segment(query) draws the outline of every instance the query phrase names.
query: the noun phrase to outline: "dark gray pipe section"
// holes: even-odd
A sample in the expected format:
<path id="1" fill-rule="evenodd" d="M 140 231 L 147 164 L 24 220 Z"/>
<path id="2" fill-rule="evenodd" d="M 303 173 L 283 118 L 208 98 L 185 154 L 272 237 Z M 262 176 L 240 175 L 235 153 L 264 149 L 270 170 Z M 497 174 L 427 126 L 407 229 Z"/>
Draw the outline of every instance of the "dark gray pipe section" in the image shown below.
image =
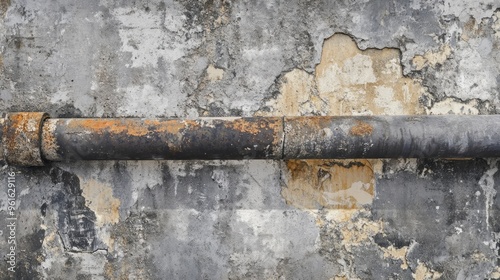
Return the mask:
<path id="1" fill-rule="evenodd" d="M 285 130 L 284 159 L 302 158 L 306 159 L 329 158 L 458 158 L 481 157 L 500 157 L 500 115 L 461 116 L 455 115 L 446 115 L 444 116 L 376 116 L 285 118 L 284 126 Z"/>
<path id="2" fill-rule="evenodd" d="M 404 116 L 286 117 L 217 118 L 187 120 L 177 119 L 147 119 L 127 118 L 105 119 L 52 119 L 43 113 L 9 113 L 0 121 L 2 142 L 0 154 L 10 165 L 39 166 L 49 161 L 92 160 L 199 159 L 322 159 L 349 158 L 451 158 L 500 157 L 500 115 L 462 116 L 453 115 L 435 116 Z"/>

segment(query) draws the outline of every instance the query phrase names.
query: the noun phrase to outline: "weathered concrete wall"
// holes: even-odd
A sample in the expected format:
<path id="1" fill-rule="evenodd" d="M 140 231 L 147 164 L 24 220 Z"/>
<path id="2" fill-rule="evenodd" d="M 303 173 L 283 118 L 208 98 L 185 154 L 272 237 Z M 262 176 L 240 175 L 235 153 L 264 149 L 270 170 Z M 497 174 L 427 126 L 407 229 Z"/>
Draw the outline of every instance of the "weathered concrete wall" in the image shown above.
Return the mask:
<path id="1" fill-rule="evenodd" d="M 35 279 L 469 279 L 500 279 L 500 176 L 497 159 L 429 160 L 386 160 L 190 161 L 135 161 L 57 163 L 41 168 L 16 168 L 2 164 L 0 202 L 0 253 L 8 261 L 15 241 L 15 266 L 3 261 L 0 266 L 0 278 Z M 169 1 L 46 1 L 0 0 L 0 111 L 46 111 L 54 117 L 99 117 L 122 116 L 154 117 L 343 115 L 398 114 L 500 114 L 500 1 L 419 1 L 201 1 L 191 0 Z M 9 207 L 8 178 L 16 186 L 15 210 Z"/>

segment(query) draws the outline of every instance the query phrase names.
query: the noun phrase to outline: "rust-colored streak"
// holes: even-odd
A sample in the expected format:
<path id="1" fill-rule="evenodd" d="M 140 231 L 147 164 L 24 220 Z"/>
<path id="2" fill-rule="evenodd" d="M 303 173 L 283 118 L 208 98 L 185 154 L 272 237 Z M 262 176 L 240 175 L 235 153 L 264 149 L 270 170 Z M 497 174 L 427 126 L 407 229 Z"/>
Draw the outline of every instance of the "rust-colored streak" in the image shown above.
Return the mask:
<path id="1" fill-rule="evenodd" d="M 371 135 L 373 131 L 373 127 L 369 124 L 361 121 L 358 121 L 350 130 L 350 134 L 356 136 L 360 136 Z"/>
<path id="2" fill-rule="evenodd" d="M 254 135 L 256 135 L 262 132 L 262 130 L 266 130 L 268 129 L 273 130 L 280 129 L 280 124 L 278 118 L 272 119 L 267 120 L 263 119 L 254 119 L 250 120 L 244 119 L 237 119 L 225 122 L 224 123 L 225 127 L 231 129 L 244 133 L 248 133 Z"/>
<path id="3" fill-rule="evenodd" d="M 321 116 L 314 116 L 310 117 L 286 117 L 285 119 L 285 123 L 288 123 L 293 124 L 296 129 L 300 129 L 303 128 L 308 130 L 309 131 L 315 131 L 320 130 L 326 127 L 329 127 L 330 122 L 331 124 L 332 119 L 331 117 Z"/>
<path id="4" fill-rule="evenodd" d="M 154 132 L 173 134 L 175 135 L 181 133 L 186 129 L 200 127 L 199 123 L 193 120 L 175 120 L 144 120 L 143 123 L 146 127 L 148 127 L 150 131 L 156 131 Z"/>
<path id="5" fill-rule="evenodd" d="M 130 119 L 77 119 L 69 121 L 68 128 L 74 131 L 83 131 L 91 133 L 101 134 L 105 132 L 112 134 L 123 134 L 140 137 L 153 133 L 177 134 L 189 127 L 198 127 L 199 125 L 195 121 L 187 120 L 152 120 Z"/>
<path id="6" fill-rule="evenodd" d="M 143 126 L 138 122 L 133 120 L 128 120 L 120 119 L 112 120 L 86 119 L 80 120 L 72 120 L 69 124 L 69 128 L 76 131 L 84 131 L 92 133 L 102 134 L 104 132 L 115 134 L 119 134 L 124 133 L 135 136 L 142 136 L 147 135 L 148 131 L 147 127 Z"/>
<path id="7" fill-rule="evenodd" d="M 302 170 L 306 170 L 309 166 L 308 161 L 302 160 L 286 160 L 286 165 L 288 169 L 293 180 L 295 180 L 305 175 Z M 313 160 L 309 160 L 310 163 Z M 308 174 L 306 177 L 310 177 Z"/>

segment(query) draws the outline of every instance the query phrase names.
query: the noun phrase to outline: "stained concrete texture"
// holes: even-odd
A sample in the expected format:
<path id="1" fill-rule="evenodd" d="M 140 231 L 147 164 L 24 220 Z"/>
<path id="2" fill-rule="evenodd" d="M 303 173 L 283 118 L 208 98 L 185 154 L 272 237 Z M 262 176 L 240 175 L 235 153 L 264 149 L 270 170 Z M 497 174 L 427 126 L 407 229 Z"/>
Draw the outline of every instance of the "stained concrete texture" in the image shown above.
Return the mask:
<path id="1" fill-rule="evenodd" d="M 343 160 L 237 161 L 116 161 L 55 163 L 39 168 L 18 168 L 2 163 L 0 202 L 0 253 L 6 261 L 0 263 L 0 278 L 34 279 L 500 279 L 500 173 L 497 159 L 425 160 L 408 159 L 374 160 Z M 500 62 L 500 4 L 499 0 L 473 1 L 386 1 L 382 0 L 336 1 L 126 1 L 0 0 L 0 111 L 46 111 L 54 117 L 169 117 L 347 115 L 446 114 L 499 114 Z"/>

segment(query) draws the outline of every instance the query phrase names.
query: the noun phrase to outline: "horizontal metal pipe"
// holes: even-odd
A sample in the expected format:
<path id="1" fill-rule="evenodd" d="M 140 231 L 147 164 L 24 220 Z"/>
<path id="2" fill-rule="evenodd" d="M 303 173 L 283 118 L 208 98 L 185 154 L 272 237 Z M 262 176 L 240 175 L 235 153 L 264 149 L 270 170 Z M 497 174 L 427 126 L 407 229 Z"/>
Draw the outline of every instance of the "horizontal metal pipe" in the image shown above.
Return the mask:
<path id="1" fill-rule="evenodd" d="M 378 116 L 286 118 L 284 124 L 285 131 L 284 158 L 288 159 L 297 158 L 307 159 L 322 158 L 458 158 L 481 157 L 500 157 L 500 115 L 485 115 L 473 116 L 445 115 L 443 116 Z"/>
<path id="2" fill-rule="evenodd" d="M 38 166 L 48 161 L 87 160 L 198 159 L 321 159 L 344 158 L 439 158 L 500 157 L 500 115 L 462 116 L 453 115 L 437 116 L 406 116 L 276 117 L 226 118 L 205 118 L 192 120 L 120 118 L 110 119 L 52 119 L 43 113 L 8 113 L 0 120 L 2 145 L 0 155 L 11 165 Z"/>
<path id="3" fill-rule="evenodd" d="M 161 119 L 154 120 L 140 119 L 48 119 L 44 124 L 41 147 L 45 159 L 50 161 L 73 160 L 146 159 L 232 159 L 263 158 L 276 159 L 281 158 L 282 152 L 283 125 L 282 118 L 227 118 L 223 119 L 201 119 L 195 120 Z"/>

